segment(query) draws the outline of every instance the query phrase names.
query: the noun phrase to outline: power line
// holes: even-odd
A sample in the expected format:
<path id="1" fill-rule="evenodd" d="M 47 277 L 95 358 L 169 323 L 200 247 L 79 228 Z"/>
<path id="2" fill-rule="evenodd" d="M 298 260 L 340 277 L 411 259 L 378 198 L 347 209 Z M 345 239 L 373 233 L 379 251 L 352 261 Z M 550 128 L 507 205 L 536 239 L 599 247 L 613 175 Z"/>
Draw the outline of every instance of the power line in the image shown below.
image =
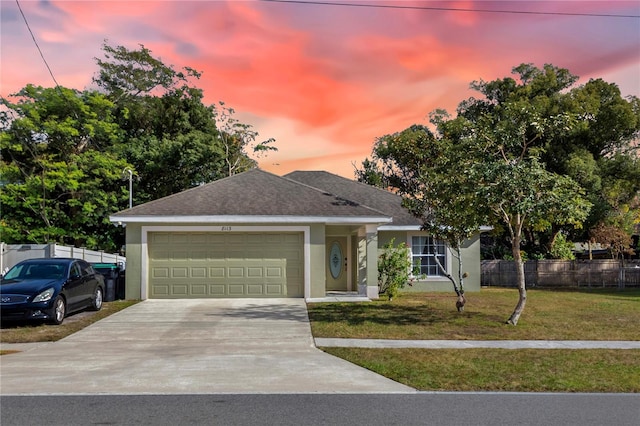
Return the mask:
<path id="1" fill-rule="evenodd" d="M 55 77 L 40 48 L 32 31 L 25 15 L 20 5 L 19 0 L 16 0 L 16 3 L 26 25 L 28 30 L 39 53 L 48 71 L 57 87 L 59 88 L 60 86 Z"/>
<path id="2" fill-rule="evenodd" d="M 496 9 L 477 9 L 465 8 L 443 7 L 421 6 L 377 4 L 365 3 L 346 3 L 318 1 L 288 0 L 258 0 L 264 2 L 285 3 L 310 5 L 333 6 L 370 8 L 393 9 L 418 10 L 441 11 L 467 12 L 488 13 L 514 14 L 531 15 L 545 15 L 568 16 L 593 17 L 620 18 L 640 18 L 640 15 L 605 14 L 589 13 L 565 12 L 551 12 L 529 11 L 508 10 Z"/>

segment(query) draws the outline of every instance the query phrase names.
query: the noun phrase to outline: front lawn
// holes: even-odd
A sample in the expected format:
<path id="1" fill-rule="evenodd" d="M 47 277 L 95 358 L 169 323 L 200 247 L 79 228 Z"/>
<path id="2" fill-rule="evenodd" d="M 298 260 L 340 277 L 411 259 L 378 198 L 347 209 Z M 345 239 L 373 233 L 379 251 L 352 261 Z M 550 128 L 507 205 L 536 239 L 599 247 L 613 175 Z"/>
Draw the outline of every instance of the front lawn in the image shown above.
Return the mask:
<path id="1" fill-rule="evenodd" d="M 520 350 L 498 349 L 376 349 L 354 348 L 321 348 L 327 352 L 401 383 L 422 391 L 485 391 L 540 392 L 581 392 L 640 393 L 640 350 L 570 350 L 524 349 Z"/>
<path id="2" fill-rule="evenodd" d="M 527 306 L 516 327 L 504 324 L 518 301 L 518 290 L 489 288 L 477 293 L 466 293 L 467 302 L 464 312 L 459 313 L 455 308 L 455 295 L 439 293 L 402 294 L 391 302 L 384 300 L 361 303 L 314 303 L 308 305 L 312 330 L 315 337 L 439 340 L 444 339 L 483 340 L 640 340 L 640 290 L 618 291 L 614 290 L 570 291 L 528 290 Z"/>
<path id="3" fill-rule="evenodd" d="M 443 339 L 490 340 L 640 340 L 640 290 L 617 291 L 613 290 L 569 291 L 529 290 L 527 305 L 518 325 L 514 327 L 505 323 L 517 301 L 517 290 L 493 288 L 467 294 L 467 304 L 463 313 L 456 312 L 454 295 L 440 293 L 404 294 L 390 302 L 383 300 L 364 303 L 309 303 L 309 314 L 314 337 L 438 340 Z M 640 350 L 455 349 L 400 349 L 320 348 L 325 351 L 417 389 L 427 391 L 517 391 L 550 392 L 640 392 Z"/>

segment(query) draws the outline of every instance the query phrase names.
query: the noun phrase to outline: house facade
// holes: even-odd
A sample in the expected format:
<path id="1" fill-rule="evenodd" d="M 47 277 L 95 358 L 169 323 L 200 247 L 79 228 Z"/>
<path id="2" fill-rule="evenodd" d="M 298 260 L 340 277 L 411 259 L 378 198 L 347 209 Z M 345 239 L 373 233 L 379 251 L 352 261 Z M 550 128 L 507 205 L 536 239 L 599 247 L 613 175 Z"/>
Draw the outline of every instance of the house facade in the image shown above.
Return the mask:
<path id="1" fill-rule="evenodd" d="M 458 261 L 453 262 L 446 246 L 422 231 L 420 222 L 401 206 L 401 197 L 387 191 L 325 172 L 297 171 L 281 177 L 256 168 L 245 172 L 116 213 L 109 218 L 116 225 L 126 226 L 127 262 L 126 299 L 173 298 L 297 297 L 309 300 L 325 297 L 328 292 L 355 292 L 371 299 L 378 298 L 377 261 L 380 250 L 390 241 L 405 242 L 411 249 L 414 265 L 419 265 L 423 275 L 407 291 L 451 291 L 453 287 L 438 268 L 434 256 L 455 276 Z M 480 287 L 480 243 L 477 237 L 466 242 L 463 251 L 463 267 L 468 276 L 465 282 L 466 291 L 478 291 Z"/>

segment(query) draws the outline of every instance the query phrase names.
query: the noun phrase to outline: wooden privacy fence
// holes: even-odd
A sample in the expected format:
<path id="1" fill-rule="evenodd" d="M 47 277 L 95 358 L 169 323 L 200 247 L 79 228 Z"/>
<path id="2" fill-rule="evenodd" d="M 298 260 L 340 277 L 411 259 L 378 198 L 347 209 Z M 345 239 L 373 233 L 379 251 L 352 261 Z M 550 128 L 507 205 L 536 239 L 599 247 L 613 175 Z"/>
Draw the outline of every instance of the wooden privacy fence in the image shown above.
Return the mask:
<path id="1" fill-rule="evenodd" d="M 624 288 L 640 288 L 640 260 L 627 260 L 623 262 L 619 260 L 579 260 L 571 261 L 549 260 L 533 260 L 525 262 L 525 281 L 528 288 L 536 287 L 549 288 L 607 287 Z M 484 260 L 481 265 L 481 286 L 517 287 L 516 265 L 514 261 L 500 260 Z"/>

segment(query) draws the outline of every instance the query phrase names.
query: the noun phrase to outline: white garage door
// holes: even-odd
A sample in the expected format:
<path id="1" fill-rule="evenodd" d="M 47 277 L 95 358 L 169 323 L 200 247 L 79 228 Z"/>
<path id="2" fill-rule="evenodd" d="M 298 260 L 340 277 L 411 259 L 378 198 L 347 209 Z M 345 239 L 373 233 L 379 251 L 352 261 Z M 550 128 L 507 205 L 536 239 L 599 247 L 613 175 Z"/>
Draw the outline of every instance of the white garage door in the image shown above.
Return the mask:
<path id="1" fill-rule="evenodd" d="M 149 234 L 148 242 L 149 258 L 149 298 L 219 298 L 242 297 L 304 297 L 304 288 L 303 233 L 199 233 L 155 232 Z"/>

